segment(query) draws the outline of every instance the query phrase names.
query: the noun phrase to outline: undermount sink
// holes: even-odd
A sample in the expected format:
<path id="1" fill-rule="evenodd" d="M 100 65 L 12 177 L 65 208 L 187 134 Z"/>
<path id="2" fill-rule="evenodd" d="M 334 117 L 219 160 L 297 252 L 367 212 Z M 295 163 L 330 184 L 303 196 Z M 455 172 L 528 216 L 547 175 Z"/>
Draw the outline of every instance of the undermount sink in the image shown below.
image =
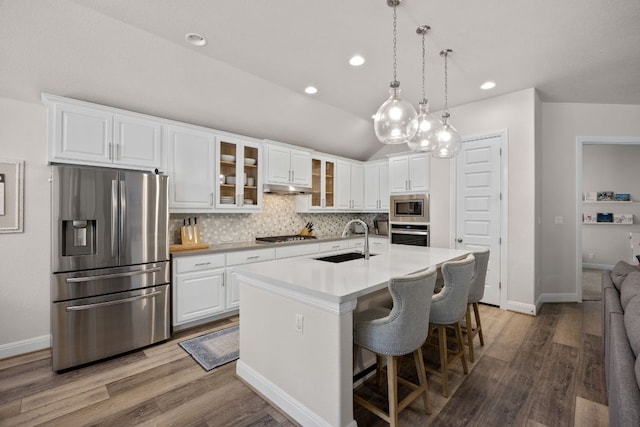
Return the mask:
<path id="1" fill-rule="evenodd" d="M 318 258 L 313 258 L 317 260 L 335 263 L 339 263 L 364 258 L 364 254 L 357 252 L 351 252 L 347 253 L 340 254 L 327 256 Z M 375 254 L 370 254 L 370 256 L 375 256 Z"/>

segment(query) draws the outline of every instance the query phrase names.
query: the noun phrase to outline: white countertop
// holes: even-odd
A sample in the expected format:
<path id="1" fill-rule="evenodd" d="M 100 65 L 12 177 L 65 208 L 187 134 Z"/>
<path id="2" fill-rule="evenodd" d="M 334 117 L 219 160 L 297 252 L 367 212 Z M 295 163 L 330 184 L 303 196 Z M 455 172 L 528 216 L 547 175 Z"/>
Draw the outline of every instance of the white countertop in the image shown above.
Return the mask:
<path id="1" fill-rule="evenodd" d="M 439 266 L 446 261 L 466 256 L 470 251 L 452 249 L 390 244 L 387 250 L 372 257 L 368 260 L 360 259 L 338 263 L 333 263 L 314 259 L 328 254 L 315 254 L 311 257 L 295 257 L 239 266 L 235 269 L 248 277 L 264 281 L 272 285 L 335 303 L 342 303 L 386 287 L 390 278 L 414 273 L 432 266 Z"/>

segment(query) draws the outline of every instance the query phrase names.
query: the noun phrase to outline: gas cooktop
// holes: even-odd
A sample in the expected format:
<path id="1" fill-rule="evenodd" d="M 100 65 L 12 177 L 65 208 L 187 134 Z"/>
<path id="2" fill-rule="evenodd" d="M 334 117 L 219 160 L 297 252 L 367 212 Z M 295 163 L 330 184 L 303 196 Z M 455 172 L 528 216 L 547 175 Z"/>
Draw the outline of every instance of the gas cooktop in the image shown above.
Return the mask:
<path id="1" fill-rule="evenodd" d="M 285 235 L 283 236 L 257 237 L 255 240 L 258 242 L 273 243 L 285 242 L 300 241 L 313 239 L 317 239 L 315 236 L 293 235 Z"/>

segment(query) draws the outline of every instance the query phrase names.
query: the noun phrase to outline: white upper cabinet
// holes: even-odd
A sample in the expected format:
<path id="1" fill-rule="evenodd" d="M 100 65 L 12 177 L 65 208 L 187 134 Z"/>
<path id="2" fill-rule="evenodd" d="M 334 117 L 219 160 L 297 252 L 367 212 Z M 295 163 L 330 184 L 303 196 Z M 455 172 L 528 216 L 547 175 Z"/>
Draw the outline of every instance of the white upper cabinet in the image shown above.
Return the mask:
<path id="1" fill-rule="evenodd" d="M 267 184 L 288 184 L 311 187 L 311 150 L 307 150 L 269 141 L 265 141 L 267 165 L 266 166 L 266 178 L 265 180 Z"/>
<path id="2" fill-rule="evenodd" d="M 355 210 L 362 211 L 364 208 L 364 168 L 362 163 L 343 160 L 337 160 L 336 171 L 336 194 L 335 201 L 337 210 Z"/>
<path id="3" fill-rule="evenodd" d="M 319 155 L 312 155 L 312 195 L 301 195 L 296 197 L 296 212 L 324 211 L 331 211 L 335 210 L 335 195 L 336 187 L 335 183 L 336 169 L 336 160 L 334 157 Z"/>
<path id="4" fill-rule="evenodd" d="M 247 212 L 260 210 L 262 205 L 262 146 L 260 142 L 254 141 L 238 136 L 220 136 L 216 137 L 216 163 L 218 167 L 218 179 L 216 183 L 216 210 L 221 211 L 230 211 L 228 210 Z"/>
<path id="5" fill-rule="evenodd" d="M 166 158 L 163 148 L 163 128 L 161 120 L 148 116 L 66 98 L 43 94 L 42 98 L 48 109 L 49 162 L 55 162 L 102 166 L 114 166 L 145 170 L 166 169 Z"/>
<path id="6" fill-rule="evenodd" d="M 211 211 L 214 206 L 215 154 L 215 133 L 186 126 L 168 126 L 169 154 L 170 198 L 169 207 L 171 212 L 194 212 Z"/>
<path id="7" fill-rule="evenodd" d="M 378 162 L 372 162 L 365 164 L 364 173 L 364 186 L 365 202 L 364 207 L 367 212 L 387 212 L 389 208 L 389 163 L 386 161 L 380 161 Z"/>
<path id="8" fill-rule="evenodd" d="M 429 164 L 430 160 L 429 153 L 420 153 L 407 155 L 395 156 L 389 158 L 389 190 L 391 194 L 404 193 L 418 193 L 429 192 Z"/>

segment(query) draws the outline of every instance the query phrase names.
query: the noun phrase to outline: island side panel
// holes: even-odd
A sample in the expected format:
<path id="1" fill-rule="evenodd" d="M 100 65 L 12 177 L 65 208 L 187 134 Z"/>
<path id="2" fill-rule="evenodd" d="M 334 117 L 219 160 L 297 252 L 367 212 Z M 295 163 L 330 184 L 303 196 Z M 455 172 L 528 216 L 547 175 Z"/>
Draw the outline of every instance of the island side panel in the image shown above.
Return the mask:
<path id="1" fill-rule="evenodd" d="M 237 375 L 244 380 L 300 423 L 306 425 L 356 426 L 353 417 L 352 372 L 352 312 L 338 314 L 287 296 L 280 295 L 260 287 L 259 280 L 245 278 L 240 273 L 238 277 L 240 288 L 240 356 Z M 299 313 L 303 318 L 302 333 L 296 331 L 296 317 Z"/>

